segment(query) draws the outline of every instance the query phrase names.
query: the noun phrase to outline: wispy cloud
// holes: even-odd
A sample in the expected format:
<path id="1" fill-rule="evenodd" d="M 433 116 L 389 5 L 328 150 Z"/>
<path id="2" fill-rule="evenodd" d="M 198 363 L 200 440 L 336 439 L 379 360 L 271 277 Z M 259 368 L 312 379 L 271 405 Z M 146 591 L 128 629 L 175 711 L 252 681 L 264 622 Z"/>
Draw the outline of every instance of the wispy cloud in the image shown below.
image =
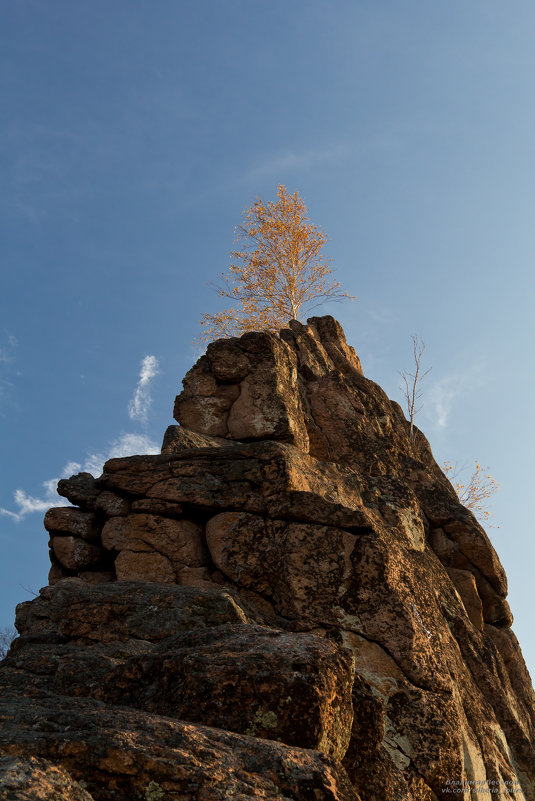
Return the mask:
<path id="1" fill-rule="evenodd" d="M 29 514 L 45 511 L 52 506 L 66 506 L 70 505 L 68 501 L 57 494 L 57 484 L 60 478 L 66 478 L 78 472 L 88 472 L 96 476 L 101 475 L 104 462 L 111 458 L 123 457 L 138 454 L 155 454 L 160 453 L 159 445 L 144 434 L 125 433 L 111 443 L 105 452 L 91 453 L 81 462 L 72 461 L 66 464 L 59 477 L 51 478 L 41 484 L 44 490 L 39 497 L 28 494 L 24 489 L 18 489 L 14 491 L 13 499 L 16 511 L 0 508 L 0 514 L 9 517 L 18 523 Z"/>
<path id="2" fill-rule="evenodd" d="M 5 363 L 9 363 L 13 361 L 15 357 L 15 350 L 18 346 L 18 342 L 15 336 L 11 334 L 7 334 L 7 341 L 0 349 L 0 362 Z"/>
<path id="3" fill-rule="evenodd" d="M 153 378 L 158 374 L 159 363 L 157 358 L 153 355 L 148 355 L 142 360 L 138 383 L 134 394 L 128 405 L 128 412 L 130 419 L 142 422 L 146 422 L 152 401 L 152 397 L 150 391 L 150 384 Z"/>
<path id="4" fill-rule="evenodd" d="M 14 385 L 10 378 L 18 373 L 10 366 L 16 359 L 16 350 L 18 346 L 18 340 L 12 333 L 6 333 L 0 346 L 0 416 L 4 416 L 6 402 L 9 403 Z"/>
<path id="5" fill-rule="evenodd" d="M 306 171 L 326 164 L 331 164 L 346 159 L 353 151 L 347 143 L 338 143 L 324 148 L 315 148 L 299 152 L 288 150 L 268 157 L 261 163 L 247 171 L 243 179 L 247 182 L 257 182 L 262 179 L 280 175 L 281 173 Z"/>
<path id="6" fill-rule="evenodd" d="M 439 428 L 445 428 L 452 410 L 455 401 L 461 394 L 461 388 L 452 376 L 440 380 L 434 384 L 428 392 L 427 401 L 428 409 L 427 414 L 430 415 L 430 410 L 432 410 L 431 415 Z"/>
<path id="7" fill-rule="evenodd" d="M 14 504 L 18 511 L 13 511 L 0 507 L 0 515 L 8 516 L 18 523 L 28 515 L 33 513 L 46 511 L 50 506 L 64 506 L 69 505 L 67 500 L 57 495 L 56 489 L 59 478 L 66 477 L 72 473 L 62 472 L 61 476 L 50 479 L 42 483 L 44 490 L 38 497 L 28 494 L 24 489 L 16 489 L 13 496 Z"/>
<path id="8" fill-rule="evenodd" d="M 469 370 L 461 372 L 453 372 L 435 381 L 425 392 L 425 405 L 424 414 L 440 429 L 446 429 L 450 416 L 459 400 L 475 388 L 481 385 L 481 377 L 482 369 L 481 365 L 473 365 Z"/>
<path id="9" fill-rule="evenodd" d="M 105 453 L 100 452 L 89 454 L 84 462 L 83 470 L 97 476 L 101 474 L 104 463 L 109 459 L 125 457 L 138 454 L 160 454 L 160 448 L 157 443 L 144 434 L 130 433 L 125 433 L 111 443 Z"/>
<path id="10" fill-rule="evenodd" d="M 43 490 L 38 496 L 32 495 L 20 488 L 14 491 L 13 498 L 15 510 L 0 508 L 0 515 L 6 516 L 18 522 L 30 514 L 45 511 L 52 506 L 62 506 L 69 505 L 68 501 L 57 495 L 56 487 L 60 478 L 68 477 L 78 472 L 88 472 L 95 476 L 100 476 L 104 464 L 108 459 L 139 454 L 156 454 L 160 452 L 159 446 L 146 435 L 138 433 L 124 433 L 110 443 L 105 450 L 97 452 L 90 452 L 82 461 L 71 461 L 65 465 L 60 475 L 47 480 L 42 483 Z M 155 356 L 149 355 L 142 360 L 139 378 L 134 395 L 129 404 L 128 411 L 130 418 L 137 421 L 146 422 L 152 399 L 150 392 L 150 382 L 158 374 L 159 362 Z M 12 361 L 12 351 L 17 345 L 17 339 L 9 334 L 6 346 L 0 349 L 0 362 Z"/>

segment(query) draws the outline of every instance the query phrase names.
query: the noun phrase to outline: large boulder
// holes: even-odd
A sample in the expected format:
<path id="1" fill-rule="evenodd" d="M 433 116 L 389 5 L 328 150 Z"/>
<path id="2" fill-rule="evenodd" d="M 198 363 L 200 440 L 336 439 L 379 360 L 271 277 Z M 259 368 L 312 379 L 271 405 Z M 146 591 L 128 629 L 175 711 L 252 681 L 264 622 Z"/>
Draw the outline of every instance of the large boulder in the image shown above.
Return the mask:
<path id="1" fill-rule="evenodd" d="M 421 431 L 412 433 L 400 407 L 363 374 L 358 357 L 333 317 L 291 323 L 278 335 L 258 332 L 213 343 L 187 375 L 175 403 L 176 424 L 167 429 L 160 455 L 111 459 L 97 479 L 85 473 L 60 481 L 59 492 L 77 507 L 50 509 L 45 518 L 52 564 L 48 587 L 16 612 L 19 634 L 0 670 L 0 746 L 8 791 L 29 799 L 40 782 L 44 798 L 78 801 L 252 798 L 348 801 L 433 801 L 454 794 L 470 795 L 471 800 L 535 801 L 535 696 L 512 626 L 505 573 L 490 539 L 440 470 Z"/>

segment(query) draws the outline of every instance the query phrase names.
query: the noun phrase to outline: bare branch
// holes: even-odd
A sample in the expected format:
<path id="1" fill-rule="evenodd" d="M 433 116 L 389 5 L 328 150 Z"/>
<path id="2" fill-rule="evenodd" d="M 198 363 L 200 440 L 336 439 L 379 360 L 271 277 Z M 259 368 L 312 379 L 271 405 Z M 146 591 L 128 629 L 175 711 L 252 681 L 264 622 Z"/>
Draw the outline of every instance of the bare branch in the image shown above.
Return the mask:
<path id="1" fill-rule="evenodd" d="M 413 349 L 413 357 L 415 365 L 415 369 L 414 373 L 403 371 L 399 373 L 403 380 L 404 384 L 400 388 L 405 398 L 408 417 L 410 424 L 409 439 L 414 440 L 414 417 L 423 407 L 423 403 L 418 406 L 416 405 L 422 396 L 422 392 L 420 388 L 420 384 L 432 368 L 428 369 L 422 373 L 422 360 L 426 345 L 417 335 L 412 335 Z"/>

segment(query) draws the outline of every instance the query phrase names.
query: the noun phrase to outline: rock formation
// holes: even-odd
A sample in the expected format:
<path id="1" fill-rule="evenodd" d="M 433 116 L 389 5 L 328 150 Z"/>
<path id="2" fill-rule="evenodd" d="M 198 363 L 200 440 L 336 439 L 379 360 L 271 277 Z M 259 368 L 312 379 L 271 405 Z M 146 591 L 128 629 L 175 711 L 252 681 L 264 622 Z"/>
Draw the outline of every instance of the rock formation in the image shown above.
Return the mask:
<path id="1" fill-rule="evenodd" d="M 320 317 L 273 334 L 255 333 L 212 343 L 185 378 L 173 412 L 179 425 L 167 428 L 161 455 L 111 459 L 98 479 L 83 473 L 60 482 L 57 491 L 75 506 L 52 509 L 45 515 L 52 563 L 48 585 L 36 599 L 17 607 L 18 636 L 1 667 L 2 798 L 78 801 L 266 799 L 314 801 L 431 801 L 451 795 L 529 801 L 535 800 L 535 696 L 511 624 L 505 572 L 483 528 L 461 504 L 418 429 L 412 440 L 401 408 L 363 375 L 359 360 L 333 317 Z"/>

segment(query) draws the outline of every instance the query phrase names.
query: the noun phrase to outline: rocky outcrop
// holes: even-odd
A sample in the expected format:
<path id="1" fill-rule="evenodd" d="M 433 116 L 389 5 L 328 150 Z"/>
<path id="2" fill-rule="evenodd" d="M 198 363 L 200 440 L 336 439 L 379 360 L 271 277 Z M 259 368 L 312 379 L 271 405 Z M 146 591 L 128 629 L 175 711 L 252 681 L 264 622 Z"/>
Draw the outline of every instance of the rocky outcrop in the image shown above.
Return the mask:
<path id="1" fill-rule="evenodd" d="M 402 410 L 365 376 L 337 321 L 326 317 L 292 324 L 278 336 L 259 332 L 213 343 L 188 374 L 175 404 L 176 425 L 167 428 L 161 455 L 111 459 L 98 479 L 84 473 L 59 482 L 58 491 L 75 506 L 49 510 L 45 518 L 52 563 L 48 584 L 38 598 L 17 608 L 18 637 L 1 667 L 4 795 L 16 784 L 23 799 L 38 782 L 62 799 L 209 799 L 238 798 L 426 801 L 462 793 L 474 799 L 535 799 L 535 696 L 511 624 L 505 572 L 487 535 L 470 512 L 461 506 L 420 431 L 412 440 Z"/>

